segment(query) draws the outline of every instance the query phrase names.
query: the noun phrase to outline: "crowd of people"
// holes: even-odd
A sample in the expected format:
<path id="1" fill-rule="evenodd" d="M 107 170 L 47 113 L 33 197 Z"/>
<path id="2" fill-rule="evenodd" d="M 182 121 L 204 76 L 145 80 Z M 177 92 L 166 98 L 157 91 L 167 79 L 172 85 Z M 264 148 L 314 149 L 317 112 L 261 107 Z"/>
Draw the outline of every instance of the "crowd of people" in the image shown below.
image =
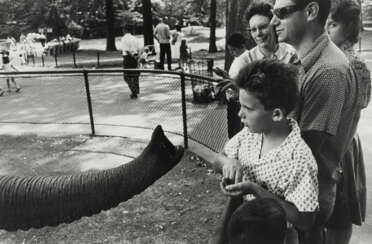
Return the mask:
<path id="1" fill-rule="evenodd" d="M 356 132 L 361 110 L 369 104 L 371 93 L 370 73 L 365 64 L 354 51 L 353 47 L 358 40 L 360 28 L 360 6 L 354 0 L 344 0 L 332 5 L 330 0 L 276 0 L 274 6 L 264 1 L 254 1 L 245 14 L 250 33 L 257 45 L 249 50 L 244 49 L 245 37 L 242 33 L 234 33 L 227 41 L 229 51 L 235 58 L 228 72 L 215 71 L 231 83 L 226 90 L 226 97 L 230 103 L 228 116 L 239 116 L 238 123 L 230 124 L 229 139 L 222 153 L 207 153 L 203 155 L 222 175 L 221 190 L 228 198 L 227 205 L 213 239 L 213 243 L 254 243 L 281 244 L 285 243 L 332 244 L 350 243 L 353 225 L 362 225 L 366 215 L 366 185 L 363 155 L 360 139 Z"/>

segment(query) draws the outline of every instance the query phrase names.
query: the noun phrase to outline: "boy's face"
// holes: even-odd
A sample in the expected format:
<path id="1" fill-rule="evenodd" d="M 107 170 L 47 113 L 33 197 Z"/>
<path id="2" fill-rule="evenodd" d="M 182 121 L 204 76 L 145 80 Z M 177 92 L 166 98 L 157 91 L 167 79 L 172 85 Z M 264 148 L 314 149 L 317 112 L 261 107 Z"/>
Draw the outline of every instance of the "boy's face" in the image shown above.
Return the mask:
<path id="1" fill-rule="evenodd" d="M 326 28 L 331 39 L 334 43 L 338 46 L 343 43 L 346 39 L 346 38 L 344 35 L 343 26 L 339 23 L 335 21 L 330 17 L 327 19 Z"/>
<path id="2" fill-rule="evenodd" d="M 270 132 L 272 127 L 273 119 L 273 110 L 265 110 L 261 102 L 255 97 L 253 93 L 250 92 L 243 89 L 239 89 L 239 101 L 241 105 L 240 111 L 239 111 L 238 115 L 241 119 L 241 122 L 253 133 L 261 133 Z"/>
<path id="3" fill-rule="evenodd" d="M 235 46 L 228 45 L 228 50 L 229 48 L 230 53 L 233 57 L 237 57 L 239 56 L 239 52 L 238 48 L 234 47 Z"/>

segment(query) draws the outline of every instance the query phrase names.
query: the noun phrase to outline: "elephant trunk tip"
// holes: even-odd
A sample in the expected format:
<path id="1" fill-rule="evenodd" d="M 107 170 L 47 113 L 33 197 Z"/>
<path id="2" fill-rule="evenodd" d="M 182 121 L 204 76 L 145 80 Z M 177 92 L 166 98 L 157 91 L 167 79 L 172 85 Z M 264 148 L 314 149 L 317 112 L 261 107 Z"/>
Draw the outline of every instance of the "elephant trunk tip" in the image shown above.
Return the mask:
<path id="1" fill-rule="evenodd" d="M 161 147 L 164 151 L 169 152 L 170 157 L 174 160 L 170 161 L 179 161 L 182 157 L 184 153 L 184 148 L 181 146 L 174 146 L 164 133 L 164 131 L 161 125 L 157 125 L 153 132 L 151 141 Z"/>

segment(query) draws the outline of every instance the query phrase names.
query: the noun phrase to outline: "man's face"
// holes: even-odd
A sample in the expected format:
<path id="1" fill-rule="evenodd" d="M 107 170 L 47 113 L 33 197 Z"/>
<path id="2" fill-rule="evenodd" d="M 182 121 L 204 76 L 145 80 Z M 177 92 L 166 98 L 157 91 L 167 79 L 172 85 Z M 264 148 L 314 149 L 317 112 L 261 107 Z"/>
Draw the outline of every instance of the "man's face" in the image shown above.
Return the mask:
<path id="1" fill-rule="evenodd" d="M 271 21 L 271 23 L 274 27 L 278 37 L 278 42 L 286 42 L 290 44 L 295 45 L 301 40 L 306 30 L 306 20 L 303 8 L 300 8 L 296 3 L 291 0 L 276 0 L 275 4 L 273 9 L 274 15 Z"/>

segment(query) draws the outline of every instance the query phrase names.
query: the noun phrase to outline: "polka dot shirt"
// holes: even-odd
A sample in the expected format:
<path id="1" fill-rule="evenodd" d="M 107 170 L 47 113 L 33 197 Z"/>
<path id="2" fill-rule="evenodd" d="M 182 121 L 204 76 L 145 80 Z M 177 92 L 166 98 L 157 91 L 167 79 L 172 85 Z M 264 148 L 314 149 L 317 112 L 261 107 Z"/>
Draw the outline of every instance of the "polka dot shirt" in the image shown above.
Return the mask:
<path id="1" fill-rule="evenodd" d="M 263 135 L 258 133 L 251 133 L 247 127 L 243 128 L 240 132 L 227 142 L 225 146 L 224 151 L 227 157 L 234 158 L 240 161 L 243 166 L 243 181 L 251 181 L 258 184 L 262 187 L 276 195 L 280 198 L 294 204 L 300 212 L 312 212 L 317 210 L 318 206 L 318 192 L 317 165 L 310 149 L 301 137 L 299 128 L 294 119 L 289 119 L 291 132 L 282 144 L 278 147 L 268 152 L 261 156 L 260 154 L 263 140 Z M 247 201 L 255 197 L 252 195 L 246 195 Z"/>

